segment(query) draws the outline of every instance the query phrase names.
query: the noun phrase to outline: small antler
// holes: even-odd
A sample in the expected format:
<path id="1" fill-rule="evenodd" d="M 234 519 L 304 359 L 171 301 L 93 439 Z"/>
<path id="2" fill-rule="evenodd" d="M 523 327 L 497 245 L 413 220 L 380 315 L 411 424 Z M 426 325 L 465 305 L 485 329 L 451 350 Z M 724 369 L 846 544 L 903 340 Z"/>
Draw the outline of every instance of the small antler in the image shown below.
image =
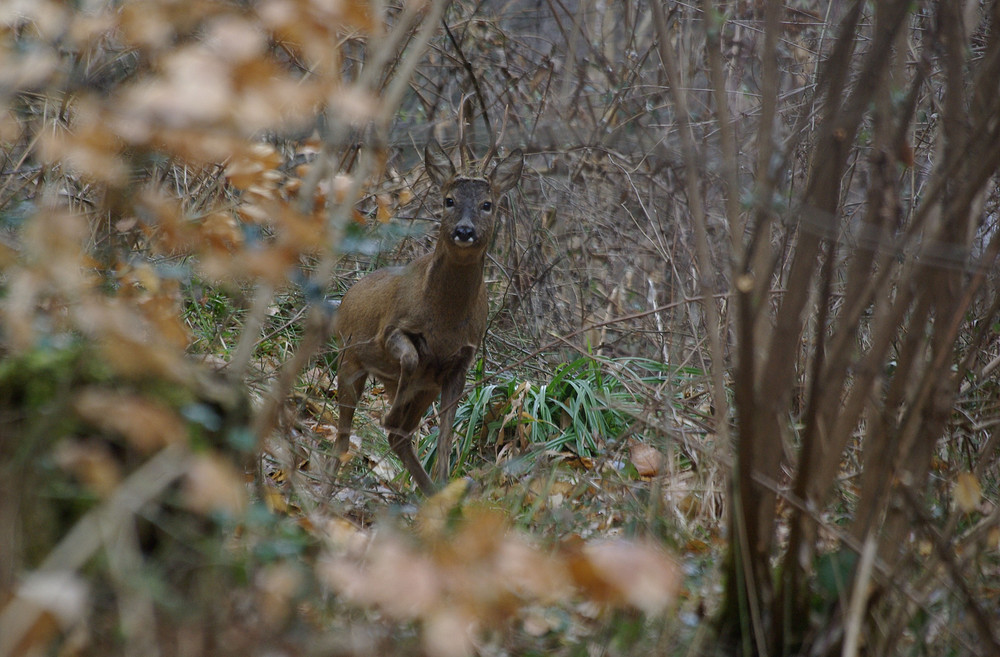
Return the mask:
<path id="1" fill-rule="evenodd" d="M 501 142 L 508 118 L 509 106 L 505 106 L 505 110 L 503 120 L 499 131 L 496 138 L 483 159 L 481 163 L 480 169 L 485 172 L 490 163 L 491 160 L 496 153 Z"/>
<path id="2" fill-rule="evenodd" d="M 465 130 L 467 122 L 465 117 L 467 109 L 471 104 L 472 92 L 462 97 L 459 105 L 458 128 L 458 148 L 460 156 L 461 171 L 467 171 L 469 167 L 469 156 L 471 153 L 471 149 L 467 144 Z"/>

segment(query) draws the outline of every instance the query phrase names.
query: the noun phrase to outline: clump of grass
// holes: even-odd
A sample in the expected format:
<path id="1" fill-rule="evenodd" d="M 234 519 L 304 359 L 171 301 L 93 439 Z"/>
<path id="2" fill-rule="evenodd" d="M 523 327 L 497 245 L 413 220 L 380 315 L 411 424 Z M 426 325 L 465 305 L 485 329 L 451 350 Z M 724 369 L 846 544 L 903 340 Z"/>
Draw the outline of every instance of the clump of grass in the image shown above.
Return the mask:
<path id="1" fill-rule="evenodd" d="M 605 362 L 589 357 L 583 357 L 557 367 L 550 380 L 538 382 L 515 378 L 476 387 L 463 399 L 456 413 L 456 424 L 460 435 L 458 460 L 460 469 L 474 462 L 476 456 L 483 457 L 492 445 L 496 454 L 513 449 L 530 459 L 539 454 L 565 452 L 587 459 L 605 458 L 622 437 L 637 433 L 636 420 L 646 403 L 645 393 L 650 389 L 681 384 L 695 371 L 675 368 L 663 363 L 643 358 L 625 358 Z M 429 456 L 433 449 L 433 435 L 428 435 L 422 442 Z"/>

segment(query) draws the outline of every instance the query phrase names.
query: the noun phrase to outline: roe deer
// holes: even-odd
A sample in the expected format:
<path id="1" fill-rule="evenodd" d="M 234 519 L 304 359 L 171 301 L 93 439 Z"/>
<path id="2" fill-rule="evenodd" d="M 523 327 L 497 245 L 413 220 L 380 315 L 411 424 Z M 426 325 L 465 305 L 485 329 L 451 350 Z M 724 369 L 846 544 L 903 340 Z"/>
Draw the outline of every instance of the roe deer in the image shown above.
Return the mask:
<path id="1" fill-rule="evenodd" d="M 383 384 L 391 406 L 382 423 L 388 433 L 389 443 L 425 496 L 437 490 L 414 452 L 411 437 L 428 407 L 441 394 L 440 424 L 434 474 L 439 483 L 448 479 L 454 416 L 468 370 L 486 328 L 488 306 L 484 275 L 485 255 L 494 228 L 496 200 L 520 179 L 524 155 L 518 148 L 488 174 L 484 173 L 495 146 L 477 171 L 466 166 L 463 152 L 463 169 L 457 171 L 450 158 L 433 139 L 425 149 L 425 166 L 430 178 L 440 187 L 444 205 L 435 249 L 404 266 L 381 268 L 358 281 L 343 297 L 333 326 L 340 345 L 338 372 L 338 435 L 334 451 L 337 459 L 347 451 L 355 408 L 370 374 Z"/>

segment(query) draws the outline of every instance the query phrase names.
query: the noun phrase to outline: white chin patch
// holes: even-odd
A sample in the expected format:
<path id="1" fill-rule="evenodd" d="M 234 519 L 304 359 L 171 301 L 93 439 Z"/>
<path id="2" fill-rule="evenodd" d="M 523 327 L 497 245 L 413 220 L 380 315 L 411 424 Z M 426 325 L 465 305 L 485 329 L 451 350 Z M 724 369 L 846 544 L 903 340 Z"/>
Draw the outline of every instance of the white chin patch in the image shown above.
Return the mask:
<path id="1" fill-rule="evenodd" d="M 469 247 L 473 246 L 477 244 L 478 240 L 474 238 L 468 240 L 464 240 L 457 237 L 453 237 L 452 240 L 454 244 L 460 247 Z"/>

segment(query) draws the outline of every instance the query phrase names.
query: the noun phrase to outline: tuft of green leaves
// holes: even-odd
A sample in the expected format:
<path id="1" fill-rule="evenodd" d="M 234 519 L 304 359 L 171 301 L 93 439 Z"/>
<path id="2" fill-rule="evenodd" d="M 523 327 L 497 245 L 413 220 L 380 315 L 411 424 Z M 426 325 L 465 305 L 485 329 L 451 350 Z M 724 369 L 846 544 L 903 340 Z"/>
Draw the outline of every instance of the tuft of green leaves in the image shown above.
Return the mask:
<path id="1" fill-rule="evenodd" d="M 456 430 L 459 436 L 458 470 L 472 461 L 475 454 L 484 452 L 488 446 L 500 446 L 511 441 L 519 441 L 528 451 L 527 457 L 548 451 L 567 451 L 584 458 L 597 458 L 606 454 L 608 446 L 631 429 L 648 390 L 669 383 L 676 384 L 693 375 L 693 371 L 642 358 L 625 358 L 608 361 L 582 357 L 557 367 L 549 381 L 538 383 L 513 377 L 501 383 L 489 383 L 476 387 L 461 401 L 456 413 Z M 436 431 L 421 440 L 422 451 L 429 461 L 436 443 Z"/>

